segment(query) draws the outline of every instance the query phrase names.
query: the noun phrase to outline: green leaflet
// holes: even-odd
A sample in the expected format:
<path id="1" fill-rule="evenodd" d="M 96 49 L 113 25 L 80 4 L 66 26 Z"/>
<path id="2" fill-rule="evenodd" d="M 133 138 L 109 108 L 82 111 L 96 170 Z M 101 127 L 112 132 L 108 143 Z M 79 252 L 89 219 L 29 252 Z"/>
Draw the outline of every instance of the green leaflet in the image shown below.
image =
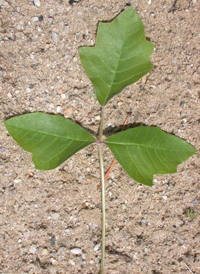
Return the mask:
<path id="1" fill-rule="evenodd" d="M 79 52 L 82 64 L 94 87 L 98 101 L 101 105 L 105 105 L 113 96 L 119 93 L 127 86 L 135 82 L 152 69 L 152 65 L 149 61 L 149 59 L 154 47 L 152 43 L 146 41 L 143 23 L 137 14 L 132 6 L 128 8 L 110 23 L 99 23 L 96 44 L 94 47 L 80 47 Z"/>
<path id="2" fill-rule="evenodd" d="M 84 129 L 75 123 L 62 117 L 63 116 L 38 113 L 33 113 L 31 114 L 27 114 L 12 118 L 4 122 L 4 124 L 9 133 L 18 144 L 25 150 L 32 153 L 32 159 L 35 165 L 35 168 L 41 170 L 48 170 L 53 169 L 57 167 L 74 154 L 81 149 L 96 141 L 94 137 Z"/>
<path id="3" fill-rule="evenodd" d="M 136 181 L 145 185 L 152 186 L 153 175 L 156 174 L 177 173 L 177 165 L 183 162 L 193 155 L 197 150 L 185 141 L 173 135 L 163 132 L 160 128 L 152 127 L 146 127 L 142 126 L 118 133 L 104 140 L 104 143 L 110 148 L 118 162 L 119 162 L 131 178 L 132 178 Z"/>

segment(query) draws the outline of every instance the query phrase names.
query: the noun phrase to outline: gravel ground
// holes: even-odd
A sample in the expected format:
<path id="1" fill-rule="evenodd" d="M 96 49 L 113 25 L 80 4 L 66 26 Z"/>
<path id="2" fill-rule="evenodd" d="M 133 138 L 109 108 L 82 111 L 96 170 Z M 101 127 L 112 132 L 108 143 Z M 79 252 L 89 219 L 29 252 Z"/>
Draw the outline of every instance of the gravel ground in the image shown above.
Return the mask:
<path id="1" fill-rule="evenodd" d="M 154 67 L 147 77 L 128 87 L 120 94 L 110 100 L 105 110 L 105 134 L 111 130 L 118 130 L 123 123 L 128 113 L 133 112 L 128 123 L 155 125 L 186 140 L 198 150 L 200 145 L 200 63 L 199 54 L 200 48 L 199 21 L 200 7 L 199 0 L 170 0 L 120 1 L 108 0 L 52 1 L 36 0 L 32 1 L 12 0 L 6 1 L 0 0 L 0 17 L 1 21 L 0 56 L 1 61 L 0 138 L 0 274 L 29 274 L 99 273 L 101 254 L 101 192 L 96 190 L 100 177 L 97 147 L 92 145 L 74 155 L 73 157 L 54 170 L 42 172 L 34 169 L 30 154 L 22 150 L 6 132 L 3 121 L 12 116 L 30 112 L 42 111 L 48 113 L 58 113 L 75 121 L 81 121 L 82 126 L 97 134 L 99 126 L 100 105 L 92 96 L 93 88 L 82 67 L 78 52 L 78 46 L 95 45 L 97 28 L 99 20 L 111 20 L 127 5 L 132 5 L 140 16 L 145 26 L 146 36 L 156 46 L 151 58 Z M 199 180 L 200 168 L 200 155 L 198 151 L 194 156 L 179 166 L 177 174 L 154 176 L 154 184 L 152 188 L 141 185 L 130 179 L 124 170 L 116 163 L 106 183 L 106 248 L 105 273 L 120 274 L 143 274 L 200 273 L 200 184 Z M 111 164 L 113 157 L 108 148 L 103 149 L 105 169 Z"/>

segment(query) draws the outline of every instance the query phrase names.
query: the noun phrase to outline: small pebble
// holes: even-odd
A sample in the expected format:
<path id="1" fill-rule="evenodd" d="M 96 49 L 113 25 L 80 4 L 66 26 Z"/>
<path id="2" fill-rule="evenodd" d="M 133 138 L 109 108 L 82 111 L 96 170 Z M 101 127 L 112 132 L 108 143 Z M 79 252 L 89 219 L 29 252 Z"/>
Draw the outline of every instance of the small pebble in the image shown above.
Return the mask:
<path id="1" fill-rule="evenodd" d="M 120 231 L 120 236 L 123 238 L 125 238 L 125 234 L 121 229 Z"/>
<path id="2" fill-rule="evenodd" d="M 50 44 L 47 43 L 45 46 L 45 50 L 49 49 L 50 45 Z"/>
<path id="3" fill-rule="evenodd" d="M 168 197 L 167 196 L 163 196 L 163 199 L 166 200 L 167 200 Z"/>
<path id="4" fill-rule="evenodd" d="M 135 253 L 133 257 L 135 259 L 137 259 L 137 253 Z"/>
<path id="5" fill-rule="evenodd" d="M 33 177 L 34 175 L 34 174 L 31 170 L 29 173 L 29 177 Z"/>
<path id="6" fill-rule="evenodd" d="M 53 213 L 52 215 L 52 219 L 57 220 L 59 218 L 59 214 L 57 213 Z"/>
<path id="7" fill-rule="evenodd" d="M 53 236 L 50 241 L 50 245 L 53 246 L 55 246 L 55 242 L 56 240 L 55 236 Z"/>
<path id="8" fill-rule="evenodd" d="M 123 102 L 121 100 L 119 103 L 118 101 L 118 106 L 124 105 L 123 104 Z"/>
<path id="9" fill-rule="evenodd" d="M 27 87 L 26 92 L 30 93 L 32 91 L 30 90 L 32 89 L 28 88 Z"/>
<path id="10" fill-rule="evenodd" d="M 142 219 L 142 223 L 146 225 L 149 223 L 144 219 Z"/>
<path id="11" fill-rule="evenodd" d="M 29 253 L 31 254 L 35 254 L 37 250 L 36 251 L 36 246 L 35 245 L 31 245 L 29 249 Z"/>
<path id="12" fill-rule="evenodd" d="M 144 89 L 143 85 L 140 85 L 140 89 L 143 90 L 144 90 Z"/>
<path id="13" fill-rule="evenodd" d="M 68 55 L 65 55 L 64 59 L 65 57 L 65 61 L 66 60 L 70 58 L 72 56 Z"/>
<path id="14" fill-rule="evenodd" d="M 29 238 L 30 234 L 27 232 L 25 232 L 24 235 L 25 238 Z"/>
<path id="15" fill-rule="evenodd" d="M 84 254 L 82 254 L 82 259 L 85 260 L 86 259 L 86 255 Z"/>
<path id="16" fill-rule="evenodd" d="M 197 204 L 197 200 L 196 198 L 193 202 L 193 204 Z"/>
<path id="17" fill-rule="evenodd" d="M 71 252 L 76 255 L 78 255 L 82 253 L 82 250 L 79 248 L 75 248 L 71 249 Z"/>
<path id="18" fill-rule="evenodd" d="M 74 0 L 69 0 L 69 4 L 73 6 Z"/>
<path id="19" fill-rule="evenodd" d="M 33 51 L 30 55 L 30 59 L 31 57 L 32 61 L 35 57 L 35 53 Z"/>
<path id="20" fill-rule="evenodd" d="M 41 14 L 38 18 L 40 22 L 44 20 L 43 16 Z"/>
<path id="21" fill-rule="evenodd" d="M 59 94 L 61 95 L 64 94 L 64 89 L 63 88 L 59 88 L 58 93 Z"/>
<path id="22" fill-rule="evenodd" d="M 126 209 L 126 205 L 124 204 L 122 204 L 122 209 L 125 210 Z"/>
<path id="23" fill-rule="evenodd" d="M 81 265 L 85 264 L 84 263 L 81 257 L 77 257 L 77 262 Z"/>
<path id="24" fill-rule="evenodd" d="M 41 252 L 42 257 L 43 256 L 47 256 L 49 252 L 48 253 L 48 249 L 44 248 Z"/>
<path id="25" fill-rule="evenodd" d="M 100 243 L 99 243 L 95 245 L 94 250 L 95 251 L 97 251 L 101 245 Z"/>
<path id="26" fill-rule="evenodd" d="M 191 259 L 191 255 L 189 254 L 188 254 L 185 256 L 189 259 Z"/>
<path id="27" fill-rule="evenodd" d="M 82 161 L 83 164 L 86 164 L 87 162 L 84 158 Z"/>
<path id="28" fill-rule="evenodd" d="M 55 33 L 52 33 L 52 37 L 55 43 L 56 42 L 57 42 L 59 38 L 59 35 Z"/>
<path id="29" fill-rule="evenodd" d="M 145 76 L 147 75 L 143 76 L 141 80 L 144 85 L 147 81 L 147 76 Z"/>
<path id="30" fill-rule="evenodd" d="M 67 97 L 65 96 L 67 95 L 63 94 L 61 95 L 62 99 L 65 99 Z"/>
<path id="31" fill-rule="evenodd" d="M 61 106 L 57 106 L 56 110 L 58 114 L 59 112 L 60 114 L 61 108 Z"/>
<path id="32" fill-rule="evenodd" d="M 100 115 L 96 115 L 98 116 L 95 116 L 95 119 L 99 121 L 101 119 Z"/>
<path id="33" fill-rule="evenodd" d="M 32 17 L 31 20 L 33 23 L 38 21 L 38 17 Z"/>
<path id="34" fill-rule="evenodd" d="M 75 264 L 76 263 L 72 260 L 69 260 L 69 263 L 74 266 Z"/>
<path id="35" fill-rule="evenodd" d="M 16 182 L 16 184 L 21 182 L 23 180 L 19 179 L 15 179 L 14 182 L 15 184 Z"/>
<path id="36" fill-rule="evenodd" d="M 12 98 L 12 94 L 10 92 L 7 94 L 8 98 L 12 99 L 10 98 Z"/>
<path id="37" fill-rule="evenodd" d="M 52 20 L 54 19 L 51 15 L 50 17 L 49 15 L 48 20 L 50 23 L 54 21 Z"/>
<path id="38" fill-rule="evenodd" d="M 67 118 L 71 117 L 74 111 L 73 107 L 70 107 L 68 108 L 63 111 L 65 119 L 66 118 Z"/>
<path id="39" fill-rule="evenodd" d="M 50 258 L 50 263 L 51 261 L 52 265 L 56 265 L 57 263 L 57 262 L 54 258 Z"/>
<path id="40" fill-rule="evenodd" d="M 64 34 L 67 34 L 67 31 L 68 29 L 66 25 L 63 30 Z"/>
<path id="41" fill-rule="evenodd" d="M 35 6 L 40 7 L 40 0 L 34 0 L 34 2 Z"/>

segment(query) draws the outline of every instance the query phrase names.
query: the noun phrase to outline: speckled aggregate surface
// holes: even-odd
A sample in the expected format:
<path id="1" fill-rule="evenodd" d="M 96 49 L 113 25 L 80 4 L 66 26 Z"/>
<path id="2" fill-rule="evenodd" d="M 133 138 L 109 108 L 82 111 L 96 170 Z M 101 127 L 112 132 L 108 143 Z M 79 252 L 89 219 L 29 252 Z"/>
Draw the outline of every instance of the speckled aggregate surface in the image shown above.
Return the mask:
<path id="1" fill-rule="evenodd" d="M 42 111 L 48 113 L 58 113 L 75 121 L 80 121 L 81 125 L 90 130 L 95 136 L 98 132 L 100 115 L 100 106 L 92 96 L 93 88 L 82 67 L 77 48 L 82 45 L 95 45 L 98 20 L 111 20 L 128 5 L 132 5 L 140 16 L 145 26 L 146 36 L 156 46 L 151 58 L 154 67 L 147 77 L 128 87 L 121 93 L 110 100 L 105 109 L 105 136 L 117 131 L 124 121 L 128 113 L 133 112 L 127 124 L 135 124 L 155 125 L 186 140 L 198 149 L 200 145 L 200 61 L 199 57 L 200 47 L 200 5 L 199 0 L 123 1 L 84 0 L 75 2 L 63 0 L 55 1 L 42 1 L 0 0 L 0 61 L 1 92 L 0 103 L 0 227 L 0 274 L 29 274 L 99 273 L 101 254 L 101 193 L 96 189 L 100 179 L 98 152 L 96 146 L 92 145 L 74 155 L 73 157 L 54 170 L 46 172 L 35 170 L 30 154 L 22 150 L 6 132 L 3 121 L 11 116 L 31 112 Z M 194 156 L 179 166 L 177 174 L 154 176 L 154 186 L 151 188 L 138 184 L 128 177 L 124 170 L 116 163 L 106 183 L 106 246 L 105 273 L 120 274 L 143 274 L 200 273 L 200 160 L 198 151 Z M 103 149 L 105 169 L 111 164 L 113 157 L 108 148 Z M 187 217 L 188 210 L 192 210 L 197 218 Z"/>

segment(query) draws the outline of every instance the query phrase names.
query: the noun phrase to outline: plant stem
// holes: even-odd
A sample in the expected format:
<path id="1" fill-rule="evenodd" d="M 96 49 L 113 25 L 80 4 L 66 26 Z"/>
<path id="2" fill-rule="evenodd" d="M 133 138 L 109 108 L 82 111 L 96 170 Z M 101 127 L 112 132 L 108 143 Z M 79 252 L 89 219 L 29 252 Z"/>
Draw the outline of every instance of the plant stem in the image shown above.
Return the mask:
<path id="1" fill-rule="evenodd" d="M 101 144 L 102 140 L 103 131 L 104 119 L 104 106 L 102 106 L 101 113 L 101 122 L 99 136 L 99 141 Z"/>
<path id="2" fill-rule="evenodd" d="M 104 176 L 103 160 L 102 153 L 102 146 L 103 145 L 99 144 L 99 153 L 100 163 L 101 175 L 101 179 L 102 201 L 102 250 L 101 267 L 101 274 L 105 273 L 104 272 L 104 266 L 105 248 L 105 193 Z"/>
<path id="3" fill-rule="evenodd" d="M 105 192 L 104 175 L 103 157 L 102 154 L 102 137 L 103 133 L 104 115 L 104 106 L 102 106 L 101 113 L 101 123 L 99 137 L 99 152 L 100 164 L 101 178 L 102 202 L 102 248 L 101 265 L 101 274 L 105 273 L 104 272 L 104 266 L 105 248 Z"/>

